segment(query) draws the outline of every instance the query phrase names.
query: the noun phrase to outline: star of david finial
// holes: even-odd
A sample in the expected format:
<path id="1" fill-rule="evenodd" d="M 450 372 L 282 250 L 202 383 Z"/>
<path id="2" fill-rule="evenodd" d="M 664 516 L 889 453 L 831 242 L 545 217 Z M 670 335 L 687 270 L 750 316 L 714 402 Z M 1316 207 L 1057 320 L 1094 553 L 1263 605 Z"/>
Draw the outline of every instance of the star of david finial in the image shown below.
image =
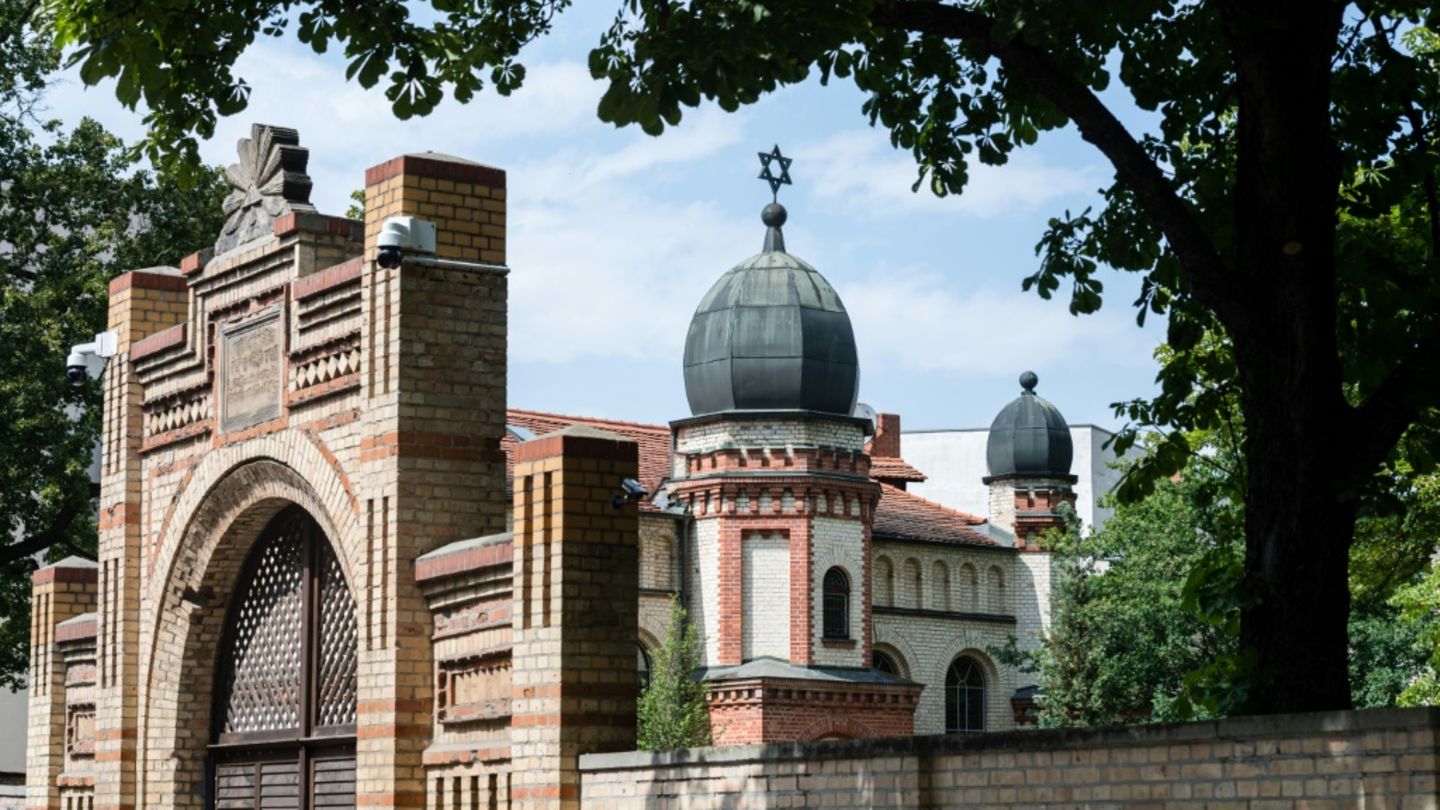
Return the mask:
<path id="1" fill-rule="evenodd" d="M 772 191 L 772 201 L 778 201 L 778 191 L 781 185 L 788 185 L 792 184 L 788 171 L 793 159 L 783 156 L 777 144 L 770 151 L 757 153 L 762 164 L 762 170 L 758 177 L 768 183 Z M 772 171 L 772 167 L 778 163 L 779 170 L 778 176 Z"/>

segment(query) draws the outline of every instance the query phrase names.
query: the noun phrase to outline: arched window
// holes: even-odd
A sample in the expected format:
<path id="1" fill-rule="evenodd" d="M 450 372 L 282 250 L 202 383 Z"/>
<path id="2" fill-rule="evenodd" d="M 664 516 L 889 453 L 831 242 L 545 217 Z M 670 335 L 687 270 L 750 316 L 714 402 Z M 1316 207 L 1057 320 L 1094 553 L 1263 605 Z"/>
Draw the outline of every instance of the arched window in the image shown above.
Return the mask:
<path id="1" fill-rule="evenodd" d="M 826 573 L 823 580 L 823 634 L 824 638 L 849 639 L 849 620 L 850 586 L 848 578 L 840 567 L 832 567 Z"/>
<path id="2" fill-rule="evenodd" d="M 637 656 L 637 678 L 638 686 L 642 691 L 648 687 L 650 683 L 652 665 L 650 657 L 646 649 L 643 644 L 636 644 Z"/>
<path id="3" fill-rule="evenodd" d="M 876 560 L 874 585 L 875 591 L 873 599 L 874 604 L 882 606 L 894 606 L 894 566 L 888 557 L 881 556 Z"/>
<path id="4" fill-rule="evenodd" d="M 269 807 L 274 796 L 289 795 L 293 803 L 309 795 L 305 806 L 315 806 L 314 796 L 354 806 L 357 629 L 355 605 L 338 560 L 313 517 L 297 506 L 282 511 L 267 527 L 249 557 L 231 602 L 219 666 L 214 717 L 215 793 L 226 807 Z"/>
<path id="5" fill-rule="evenodd" d="M 985 679 L 980 665 L 973 658 L 959 657 L 951 664 L 946 675 L 945 695 L 946 715 L 946 733 L 977 732 L 985 730 Z"/>
<path id="6" fill-rule="evenodd" d="M 875 649 L 872 653 L 872 667 L 876 670 L 881 672 L 899 677 L 903 677 L 899 666 L 893 658 L 885 652 Z"/>

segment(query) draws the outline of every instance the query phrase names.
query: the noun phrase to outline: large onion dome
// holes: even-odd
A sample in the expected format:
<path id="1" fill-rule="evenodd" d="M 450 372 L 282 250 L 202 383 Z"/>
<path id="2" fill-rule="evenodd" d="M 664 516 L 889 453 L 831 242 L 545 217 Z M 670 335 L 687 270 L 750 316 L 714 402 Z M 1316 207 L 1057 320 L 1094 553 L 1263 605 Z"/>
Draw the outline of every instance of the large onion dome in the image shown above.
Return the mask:
<path id="1" fill-rule="evenodd" d="M 685 389 L 693 416 L 737 410 L 805 410 L 850 415 L 855 406 L 859 380 L 857 353 L 850 319 L 836 291 L 815 268 L 785 251 L 781 229 L 786 219 L 785 208 L 773 202 L 762 211 L 762 219 L 768 227 L 764 250 L 733 268 L 719 279 L 700 302 L 689 327 L 684 354 Z"/>
<path id="2" fill-rule="evenodd" d="M 1033 371 L 1025 371 L 1020 378 L 1023 393 L 1000 411 L 990 427 L 987 444 L 987 460 L 989 475 L 993 477 L 1069 477 L 1073 455 L 1073 443 L 1067 422 L 1058 409 L 1050 402 L 1034 393 L 1039 378 Z"/>

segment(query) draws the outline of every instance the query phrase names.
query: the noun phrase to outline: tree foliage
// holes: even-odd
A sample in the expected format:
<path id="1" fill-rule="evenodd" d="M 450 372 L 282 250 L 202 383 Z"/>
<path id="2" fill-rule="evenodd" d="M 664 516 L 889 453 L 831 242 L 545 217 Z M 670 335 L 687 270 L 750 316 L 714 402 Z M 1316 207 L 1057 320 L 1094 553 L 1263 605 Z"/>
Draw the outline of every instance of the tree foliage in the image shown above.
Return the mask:
<path id="1" fill-rule="evenodd" d="M 125 145 L 88 118 L 68 132 L 57 122 L 36 121 L 37 103 L 56 65 L 44 31 L 22 26 L 0 26 L 10 33 L 11 48 L 0 52 L 0 160 L 0 447 L 7 449 L 0 465 L 0 535 L 11 539 L 0 555 L 0 685 L 20 686 L 27 663 L 30 576 L 37 557 L 95 556 L 95 508 L 89 472 L 100 426 L 100 386 L 95 380 L 79 387 L 68 384 L 63 373 L 69 346 L 88 341 L 106 326 L 107 282 L 125 270 L 178 262 L 179 258 L 214 238 L 221 225 L 222 181 L 215 170 L 202 171 L 199 183 L 187 189 L 139 168 Z M 0 13 L 14 23 L 25 9 L 9 0 L 0 0 Z"/>
<path id="2" fill-rule="evenodd" d="M 1243 546 L 1235 529 L 1243 523 L 1242 509 L 1233 502 L 1212 497 L 1222 476 L 1214 467 L 1195 460 L 1181 479 L 1161 482 L 1148 497 L 1133 503 L 1122 503 L 1100 531 L 1082 538 L 1077 521 L 1050 539 L 1054 563 L 1051 629 L 1040 649 L 1027 654 L 1009 648 L 1001 657 L 1038 672 L 1043 694 L 1038 707 L 1041 726 L 1100 726 L 1140 722 L 1160 722 L 1225 713 L 1218 683 L 1233 684 L 1234 680 L 1212 680 L 1197 688 L 1193 674 L 1220 660 L 1232 660 L 1238 651 L 1237 631 L 1224 621 L 1202 622 L 1195 594 L 1186 586 L 1192 572 L 1211 562 L 1238 559 Z M 1218 616 L 1229 612 L 1208 606 Z"/>
<path id="3" fill-rule="evenodd" d="M 705 699 L 705 685 L 695 677 L 703 662 L 702 642 L 687 617 L 685 609 L 678 599 L 672 599 L 667 635 L 661 646 L 651 651 L 652 665 L 649 683 L 644 688 L 638 701 L 638 747 L 642 750 L 663 750 L 710 745 L 711 733 Z"/>
<path id="4" fill-rule="evenodd" d="M 1242 643 L 1256 659 L 1255 711 L 1331 709 L 1347 705 L 1347 564 L 1362 490 L 1421 411 L 1440 402 L 1440 198 L 1435 181 L 1440 84 L 1430 36 L 1436 8 L 1419 0 L 1369 0 L 1353 3 L 1136 0 L 1078 3 L 1067 0 L 623 0 L 589 56 L 590 73 L 607 86 L 597 111 L 600 119 L 658 134 L 705 101 L 730 111 L 811 76 L 853 82 L 865 95 L 861 113 L 916 160 L 917 186 L 941 195 L 962 192 L 974 163 L 999 165 L 1046 133 L 1072 124 L 1115 168 L 1098 207 L 1053 218 L 1039 241 L 1039 267 L 1023 284 L 1046 297 L 1065 291 L 1075 314 L 1095 311 L 1103 302 L 1102 268 L 1141 274 L 1136 318 L 1166 315 L 1174 362 L 1162 369 L 1160 396 L 1129 408 L 1137 419 L 1171 427 L 1210 424 L 1218 415 L 1200 394 L 1192 350 L 1206 333 L 1223 336 L 1233 359 L 1231 388 L 1246 422 Z M 259 37 L 295 35 L 318 51 L 343 46 L 350 78 L 367 87 L 383 84 L 396 116 L 424 115 L 448 93 L 462 103 L 488 83 L 507 94 L 524 82 L 522 51 L 570 5 L 566 0 L 432 0 L 433 14 L 413 14 L 406 0 L 263 0 L 239 5 L 187 0 L 158 4 L 57 0 L 47 6 L 86 83 L 114 77 L 121 102 L 149 110 L 147 152 L 162 165 L 182 168 L 220 116 L 244 110 L 249 86 L 233 72 L 237 57 Z M 1423 251 L 1398 243 L 1390 221 L 1398 210 L 1424 232 Z M 1182 468 L 1185 454 L 1170 450 L 1142 470 L 1152 483 Z M 1129 127 L 1112 107 L 1123 96 L 1144 111 Z"/>

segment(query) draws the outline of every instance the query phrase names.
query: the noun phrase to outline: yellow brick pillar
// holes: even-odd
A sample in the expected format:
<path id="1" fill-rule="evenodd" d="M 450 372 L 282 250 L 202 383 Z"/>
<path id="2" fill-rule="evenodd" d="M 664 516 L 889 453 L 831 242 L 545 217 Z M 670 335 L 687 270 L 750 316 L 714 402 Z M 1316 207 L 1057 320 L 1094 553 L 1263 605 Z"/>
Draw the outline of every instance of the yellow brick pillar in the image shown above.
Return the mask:
<path id="1" fill-rule="evenodd" d="M 414 581 L 414 561 L 418 556 L 452 541 L 504 531 L 506 513 L 504 456 L 499 445 L 504 432 L 506 372 L 506 278 L 505 271 L 456 263 L 504 264 L 505 174 L 500 170 L 459 159 L 429 154 L 403 156 L 366 171 L 366 263 L 362 278 L 361 384 L 364 419 L 359 451 L 361 520 L 366 532 L 366 573 L 358 591 L 362 594 L 357 739 L 357 801 L 361 807 L 423 807 L 426 783 L 421 755 L 432 737 L 433 693 L 429 611 Z M 384 219 L 403 214 L 435 222 L 441 264 L 407 261 L 399 268 L 380 268 L 374 262 L 376 239 Z"/>
<path id="2" fill-rule="evenodd" d="M 577 808 L 579 804 L 578 757 L 582 754 L 634 749 L 636 739 L 638 567 L 638 513 L 634 502 L 614 503 L 623 479 L 637 475 L 637 446 L 632 440 L 578 425 L 525 443 L 517 447 L 514 477 L 514 573 L 512 621 L 512 802 L 521 808 Z"/>
<path id="3" fill-rule="evenodd" d="M 95 775 L 97 810 L 130 810 L 136 807 L 136 758 L 140 579 L 142 564 L 141 512 L 143 479 L 140 454 L 143 437 L 142 392 L 130 362 L 131 349 L 139 342 L 166 329 L 183 329 L 188 310 L 188 288 L 184 278 L 173 267 L 128 272 L 110 282 L 109 328 L 117 334 L 117 354 L 108 361 L 103 378 L 104 395 L 99 528 L 99 588 L 101 609 L 98 617 Z"/>
<path id="4" fill-rule="evenodd" d="M 55 625 L 95 609 L 97 573 L 96 563 L 73 557 L 38 570 L 32 577 L 32 601 L 26 782 L 26 809 L 31 810 L 61 810 L 61 798 L 57 780 L 65 765 L 66 698 L 65 693 L 65 664 L 55 639 Z"/>

